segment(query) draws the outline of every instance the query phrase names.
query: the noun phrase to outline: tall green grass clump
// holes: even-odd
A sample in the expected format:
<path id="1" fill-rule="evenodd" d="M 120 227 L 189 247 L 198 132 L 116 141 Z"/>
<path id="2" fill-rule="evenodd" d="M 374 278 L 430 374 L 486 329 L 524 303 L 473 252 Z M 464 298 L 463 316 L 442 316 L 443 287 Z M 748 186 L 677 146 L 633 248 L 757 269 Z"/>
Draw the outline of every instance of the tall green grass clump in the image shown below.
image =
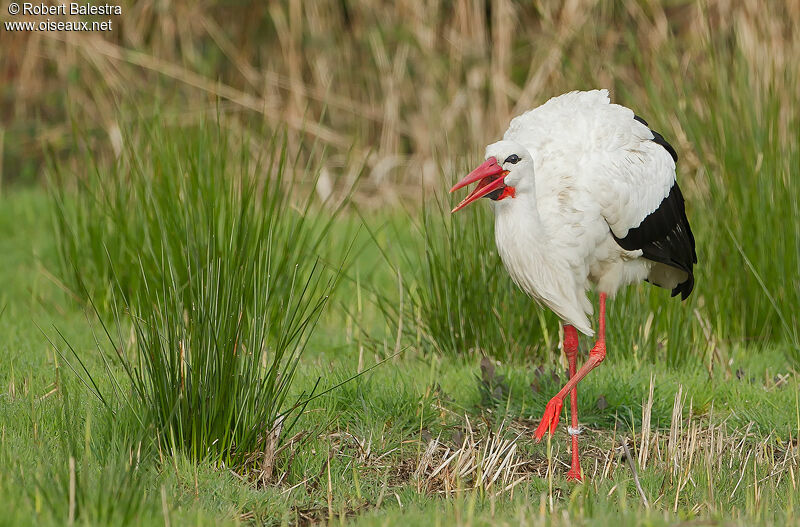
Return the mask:
<path id="1" fill-rule="evenodd" d="M 120 356 L 143 422 L 155 422 L 170 450 L 183 452 L 195 460 L 211 459 L 239 467 L 252 461 L 253 468 L 262 469 L 270 465 L 288 416 L 302 407 L 305 394 L 299 394 L 296 400 L 288 401 L 292 380 L 302 352 L 333 286 L 333 277 L 328 278 L 311 260 L 309 268 L 294 267 L 281 274 L 272 268 L 270 239 L 249 239 L 249 234 L 235 234 L 249 245 L 229 245 L 229 257 L 199 255 L 189 261 L 189 279 L 187 283 L 178 283 L 178 273 L 173 263 L 165 262 L 172 281 L 162 285 L 145 278 L 146 293 L 126 308 L 131 314 L 136 350 L 127 350 L 123 341 Z M 240 260 L 232 256 L 247 249 L 251 251 Z"/>
<path id="2" fill-rule="evenodd" d="M 553 315 L 541 309 L 514 284 L 505 270 L 495 247 L 493 215 L 484 203 L 454 217 L 450 213 L 450 203 L 438 196 L 425 203 L 411 223 L 416 225 L 419 237 L 417 247 L 403 249 L 400 258 L 409 272 L 402 274 L 412 279 L 406 281 L 407 293 L 402 301 L 386 294 L 379 297 L 379 305 L 390 322 L 392 332 L 408 345 L 434 350 L 440 353 L 461 355 L 475 353 L 507 360 L 513 356 L 541 360 L 558 341 L 558 331 Z"/>
<path id="3" fill-rule="evenodd" d="M 103 353 L 116 397 L 125 400 L 143 425 L 153 427 L 162 445 L 193 458 L 238 467 L 254 467 L 267 480 L 280 439 L 291 427 L 293 412 L 301 408 L 304 394 L 292 393 L 292 380 L 303 349 L 334 287 L 340 268 L 346 247 L 329 251 L 325 239 L 337 211 L 312 210 L 313 196 L 301 197 L 296 177 L 291 177 L 286 146 L 278 138 L 264 146 L 265 157 L 252 163 L 254 139 L 235 145 L 227 132 L 214 122 L 186 128 L 151 123 L 132 131 L 118 161 L 107 171 L 97 163 L 91 176 L 79 179 L 76 191 L 70 191 L 65 175 L 57 193 L 55 222 L 65 280 L 90 300 L 101 317 L 111 344 Z"/>

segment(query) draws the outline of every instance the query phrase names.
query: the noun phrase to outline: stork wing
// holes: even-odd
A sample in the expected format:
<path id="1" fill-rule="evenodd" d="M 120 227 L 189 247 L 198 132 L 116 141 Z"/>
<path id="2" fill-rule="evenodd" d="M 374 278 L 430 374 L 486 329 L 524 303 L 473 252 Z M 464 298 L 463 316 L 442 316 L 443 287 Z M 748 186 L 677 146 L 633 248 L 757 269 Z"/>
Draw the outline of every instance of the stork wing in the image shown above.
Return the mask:
<path id="1" fill-rule="evenodd" d="M 649 129 L 643 119 L 635 116 L 631 126 L 635 131 L 629 144 L 610 155 L 611 162 L 604 165 L 610 173 L 604 175 L 607 182 L 602 198 L 603 214 L 609 225 L 613 237 L 623 249 L 631 251 L 641 250 L 643 258 L 686 272 L 686 277 L 672 291 L 673 296 L 680 293 L 683 300 L 691 293 L 694 283 L 693 266 L 697 261 L 694 238 L 685 213 L 684 199 L 675 177 L 676 152 L 660 134 Z M 651 137 L 641 137 L 645 127 Z"/>

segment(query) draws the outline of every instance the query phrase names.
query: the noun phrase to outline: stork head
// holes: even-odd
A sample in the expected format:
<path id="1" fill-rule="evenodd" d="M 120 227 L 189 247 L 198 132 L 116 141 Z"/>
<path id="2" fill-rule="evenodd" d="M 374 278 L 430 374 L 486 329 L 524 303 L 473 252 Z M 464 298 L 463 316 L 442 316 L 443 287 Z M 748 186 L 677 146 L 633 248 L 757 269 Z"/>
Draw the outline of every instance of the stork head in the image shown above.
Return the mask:
<path id="1" fill-rule="evenodd" d="M 482 197 L 488 197 L 495 201 L 516 197 L 517 192 L 525 187 L 527 182 L 526 174 L 530 172 L 532 177 L 533 159 L 526 149 L 514 141 L 502 140 L 487 146 L 485 153 L 485 162 L 474 170 L 450 189 L 451 193 L 474 182 L 479 182 L 474 190 L 450 212 L 455 212 Z"/>

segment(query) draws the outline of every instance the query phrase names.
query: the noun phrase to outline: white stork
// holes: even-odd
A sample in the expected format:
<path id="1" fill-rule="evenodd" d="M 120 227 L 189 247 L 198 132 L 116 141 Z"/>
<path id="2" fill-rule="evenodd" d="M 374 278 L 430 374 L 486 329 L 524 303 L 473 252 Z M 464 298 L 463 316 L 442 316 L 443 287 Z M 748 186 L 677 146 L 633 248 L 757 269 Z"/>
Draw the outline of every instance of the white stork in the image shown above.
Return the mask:
<path id="1" fill-rule="evenodd" d="M 644 280 L 672 291 L 672 296 L 688 297 L 694 286 L 693 265 L 697 262 L 694 239 L 685 212 L 684 201 L 675 176 L 676 151 L 629 108 L 610 103 L 607 89 L 563 94 L 513 119 L 502 140 L 486 147 L 485 162 L 451 188 L 451 192 L 478 181 L 478 185 L 452 212 L 458 211 L 479 198 L 488 197 L 494 201 L 496 245 L 504 265 L 516 284 L 532 297 L 552 310 L 564 321 L 564 349 L 569 365 L 570 380 L 549 402 L 534 437 L 540 441 L 547 430 L 554 433 L 566 394 L 571 396 L 572 465 L 567 478 L 582 480 L 578 452 L 577 383 L 605 359 L 605 302 L 623 286 Z M 586 362 L 577 372 L 578 331 L 591 337 L 594 333 L 588 317 L 594 311 L 585 293 L 593 284 L 599 292 L 599 334 Z"/>

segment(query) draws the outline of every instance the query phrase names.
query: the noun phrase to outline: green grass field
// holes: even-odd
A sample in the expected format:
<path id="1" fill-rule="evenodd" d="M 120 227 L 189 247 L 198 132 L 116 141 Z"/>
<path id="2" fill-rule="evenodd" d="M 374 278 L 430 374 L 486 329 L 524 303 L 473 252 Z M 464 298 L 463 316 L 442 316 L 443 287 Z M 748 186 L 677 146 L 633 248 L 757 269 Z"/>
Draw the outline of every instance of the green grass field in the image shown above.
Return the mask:
<path id="1" fill-rule="evenodd" d="M 557 350 L 551 341 L 545 360 L 516 357 L 490 368 L 475 352 L 453 355 L 408 348 L 396 355 L 363 345 L 335 305 L 322 320 L 298 366 L 292 392 L 310 391 L 319 378 L 324 390 L 367 368 L 365 374 L 310 402 L 278 454 L 273 476 L 265 483 L 257 469 L 232 470 L 212 457 L 193 461 L 187 450 L 170 453 L 170 443 L 154 444 L 137 426 L 121 401 L 111 401 L 112 414 L 69 369 L 75 357 L 60 358 L 48 338 L 59 344 L 58 333 L 75 349 L 103 394 L 114 392 L 94 340 L 104 343 L 93 311 L 77 302 L 53 272 L 59 266 L 50 213 L 52 201 L 40 191 L 19 191 L 3 197 L 1 223 L 10 236 L 2 241 L 3 330 L 2 493 L 12 512 L 2 520 L 11 524 L 118 524 L 174 524 L 348 522 L 360 525 L 459 524 L 606 524 L 612 521 L 651 525 L 705 520 L 730 524 L 788 524 L 798 521 L 798 377 L 790 365 L 787 345 L 732 345 L 725 351 L 729 361 L 710 372 L 697 360 L 675 368 L 645 361 L 622 360 L 614 356 L 581 385 L 582 422 L 590 428 L 582 437 L 587 484 L 575 486 L 564 481 L 569 456 L 565 432 L 557 433 L 550 445 L 536 445 L 529 437 L 544 404 L 564 376 L 562 367 L 553 371 Z M 650 509 L 645 509 L 619 445 L 627 438 Z M 360 255 L 364 267 L 380 267 L 382 258 L 373 247 Z M 361 308 L 365 320 L 380 318 L 365 301 Z M 125 378 L 119 363 L 109 366 L 118 378 Z M 338 219 L 348 229 L 349 218 Z"/>
<path id="2" fill-rule="evenodd" d="M 796 3 L 656 2 L 404 2 L 295 1 L 251 4 L 127 3 L 116 31 L 101 37 L 1 33 L 0 146 L 0 424 L 0 524 L 17 525 L 742 525 L 800 525 L 800 62 L 800 10 Z M 633 108 L 674 144 L 679 154 L 678 176 L 697 243 L 696 291 L 684 303 L 647 284 L 633 285 L 609 302 L 608 359 L 579 385 L 582 465 L 586 483 L 566 482 L 570 451 L 564 416 L 556 436 L 537 445 L 531 438 L 546 403 L 566 380 L 557 318 L 516 290 L 495 252 L 489 207 L 483 202 L 452 218 L 446 189 L 479 161 L 484 146 L 501 134 L 511 116 L 566 90 L 609 87 L 614 100 Z M 581 338 L 582 357 L 593 343 Z"/>

